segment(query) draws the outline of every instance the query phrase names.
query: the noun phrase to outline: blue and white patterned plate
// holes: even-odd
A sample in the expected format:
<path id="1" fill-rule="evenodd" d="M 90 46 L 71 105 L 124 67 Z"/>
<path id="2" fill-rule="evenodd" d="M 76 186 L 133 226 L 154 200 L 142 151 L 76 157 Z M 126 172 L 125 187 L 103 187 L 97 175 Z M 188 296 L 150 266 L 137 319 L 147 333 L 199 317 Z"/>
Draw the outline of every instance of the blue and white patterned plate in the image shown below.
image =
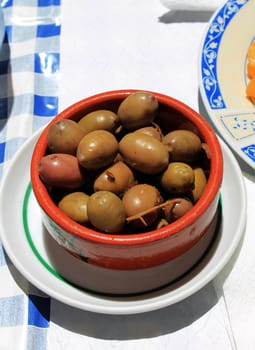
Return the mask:
<path id="1" fill-rule="evenodd" d="M 202 42 L 199 65 L 200 85 L 201 95 L 206 109 L 212 122 L 220 134 L 235 152 L 248 164 L 255 169 L 255 105 L 250 102 L 246 97 L 245 91 L 248 80 L 246 71 L 247 57 L 247 51 L 249 46 L 255 39 L 255 0 L 229 0 L 214 14 L 207 28 Z"/>

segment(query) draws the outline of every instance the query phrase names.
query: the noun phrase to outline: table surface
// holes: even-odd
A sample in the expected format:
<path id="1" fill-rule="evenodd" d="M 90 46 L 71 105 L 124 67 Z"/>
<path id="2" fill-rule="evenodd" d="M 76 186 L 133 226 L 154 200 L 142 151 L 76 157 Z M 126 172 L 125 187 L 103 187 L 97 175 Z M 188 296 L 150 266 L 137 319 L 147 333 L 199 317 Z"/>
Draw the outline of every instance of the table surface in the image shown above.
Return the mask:
<path id="1" fill-rule="evenodd" d="M 200 97 L 198 85 L 198 63 L 200 47 L 204 32 L 213 12 L 168 11 L 159 0 L 129 0 L 123 1 L 81 0 L 71 1 L 63 0 L 61 7 L 62 17 L 60 42 L 59 105 L 59 111 L 80 99 L 102 91 L 126 88 L 144 89 L 163 93 L 181 100 L 205 116 L 207 116 Z M 194 295 L 177 304 L 158 310 L 142 314 L 130 315 L 106 315 L 78 310 L 54 300 L 51 303 L 50 327 L 47 331 L 47 349 L 85 349 L 189 349 L 254 349 L 255 333 L 252 328 L 255 320 L 255 272 L 254 237 L 255 217 L 254 213 L 255 181 L 254 171 L 244 164 L 238 159 L 242 171 L 247 192 L 247 222 L 244 237 L 232 259 L 216 278 Z"/>

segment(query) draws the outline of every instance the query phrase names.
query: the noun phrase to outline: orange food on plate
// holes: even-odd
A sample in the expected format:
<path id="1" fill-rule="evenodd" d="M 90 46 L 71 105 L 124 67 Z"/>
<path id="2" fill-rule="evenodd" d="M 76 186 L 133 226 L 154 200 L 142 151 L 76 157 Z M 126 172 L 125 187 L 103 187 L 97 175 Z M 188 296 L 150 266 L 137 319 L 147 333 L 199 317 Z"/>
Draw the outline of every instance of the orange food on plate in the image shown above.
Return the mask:
<path id="1" fill-rule="evenodd" d="M 246 88 L 246 93 L 247 97 L 251 100 L 252 103 L 255 103 L 255 78 L 254 78 L 250 80 Z"/>
<path id="2" fill-rule="evenodd" d="M 247 61 L 247 77 L 250 79 L 247 85 L 246 90 L 246 95 L 249 100 L 253 103 L 255 103 L 255 42 L 254 42 L 249 46 L 247 54 L 248 63 Z"/>
<path id="3" fill-rule="evenodd" d="M 247 75 L 249 79 L 251 79 L 255 78 L 255 62 L 248 62 L 247 65 Z"/>

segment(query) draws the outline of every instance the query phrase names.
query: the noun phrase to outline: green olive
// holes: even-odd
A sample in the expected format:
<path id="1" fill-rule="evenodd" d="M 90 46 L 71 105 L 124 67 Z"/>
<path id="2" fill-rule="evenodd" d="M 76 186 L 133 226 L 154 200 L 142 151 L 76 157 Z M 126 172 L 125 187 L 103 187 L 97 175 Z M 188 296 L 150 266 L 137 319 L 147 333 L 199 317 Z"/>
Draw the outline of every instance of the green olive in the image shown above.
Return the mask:
<path id="1" fill-rule="evenodd" d="M 155 221 L 158 217 L 159 209 L 155 207 L 161 203 L 162 203 L 162 198 L 157 188 L 151 185 L 147 184 L 137 184 L 132 187 L 124 194 L 123 199 L 123 203 L 125 210 L 128 222 L 130 223 L 135 227 L 144 227 L 151 226 Z"/>
<path id="2" fill-rule="evenodd" d="M 135 132 L 141 133 L 154 137 L 159 141 L 162 141 L 163 136 L 162 132 L 160 128 L 157 124 L 153 123 L 151 124 L 153 125 L 137 129 Z"/>
<path id="3" fill-rule="evenodd" d="M 79 224 L 84 224 L 88 223 L 87 206 L 87 202 L 89 198 L 90 197 L 86 194 L 82 192 L 73 192 L 64 196 L 58 204 L 59 209 L 62 211 L 69 217 L 76 222 L 81 223 Z"/>
<path id="4" fill-rule="evenodd" d="M 80 164 L 84 167 L 90 170 L 96 170 L 109 165 L 113 162 L 118 152 L 118 143 L 116 139 L 113 134 L 108 131 L 104 130 L 95 130 L 85 135 L 80 142 L 77 149 L 77 157 Z"/>
<path id="5" fill-rule="evenodd" d="M 164 216 L 168 223 L 170 223 L 178 219 L 187 213 L 193 206 L 192 202 L 189 199 L 185 198 L 174 198 L 174 199 L 167 201 L 165 207 L 164 205 L 163 210 Z"/>
<path id="6" fill-rule="evenodd" d="M 170 161 L 175 161 L 186 162 L 190 163 L 198 159 L 201 149 L 201 140 L 196 134 L 191 131 L 187 130 L 174 130 L 165 135 L 163 139 L 163 143 L 167 148 L 169 152 L 170 156 Z"/>
<path id="7" fill-rule="evenodd" d="M 207 179 L 203 169 L 198 167 L 193 170 L 194 172 L 194 188 L 192 191 L 193 198 L 194 202 L 197 202 L 200 198 L 202 195 L 207 184 Z"/>
<path id="8" fill-rule="evenodd" d="M 80 119 L 78 123 L 87 133 L 96 130 L 106 130 L 112 132 L 116 130 L 119 125 L 119 118 L 116 113 L 113 112 L 109 110 L 100 109 L 89 113 Z"/>
<path id="9" fill-rule="evenodd" d="M 159 141 L 153 137 L 145 134 L 136 132 L 132 132 L 124 136 L 119 143 L 119 151 L 125 162 L 135 169 L 143 173 L 148 174 L 156 174 L 160 172 L 166 168 L 168 164 L 168 152 L 164 145 Z"/>
<path id="10" fill-rule="evenodd" d="M 161 185 L 165 191 L 172 193 L 184 193 L 192 190 L 194 186 L 194 174 L 193 170 L 188 164 L 181 162 L 172 162 L 171 164 L 170 162 L 167 168 L 163 173 L 161 177 Z"/>
<path id="11" fill-rule="evenodd" d="M 85 131 L 74 121 L 70 119 L 62 119 L 51 125 L 48 130 L 47 136 L 47 140 L 48 146 L 52 154 L 53 153 L 65 153 L 75 155 L 76 153 L 77 147 L 80 141 L 83 137 L 85 135 Z"/>
<path id="12" fill-rule="evenodd" d="M 135 179 L 134 174 L 130 167 L 122 161 L 119 161 L 113 165 L 105 170 L 95 179 L 94 186 L 94 191 L 105 190 L 112 192 L 116 194 L 120 195 L 130 188 L 131 186 L 135 184 Z"/>
<path id="13" fill-rule="evenodd" d="M 111 192 L 107 191 L 99 191 L 92 194 L 89 199 L 87 205 L 87 209 L 88 217 L 90 222 L 95 228 L 107 233 L 118 233 L 124 228 L 126 216 L 123 204 L 121 200 L 118 196 Z"/>
<path id="14" fill-rule="evenodd" d="M 123 100 L 118 109 L 117 113 L 120 119 L 121 124 L 128 129 L 134 129 L 146 126 L 152 123 L 156 115 L 158 108 L 158 103 L 157 99 L 153 94 L 146 92 L 141 91 L 131 94 Z"/>

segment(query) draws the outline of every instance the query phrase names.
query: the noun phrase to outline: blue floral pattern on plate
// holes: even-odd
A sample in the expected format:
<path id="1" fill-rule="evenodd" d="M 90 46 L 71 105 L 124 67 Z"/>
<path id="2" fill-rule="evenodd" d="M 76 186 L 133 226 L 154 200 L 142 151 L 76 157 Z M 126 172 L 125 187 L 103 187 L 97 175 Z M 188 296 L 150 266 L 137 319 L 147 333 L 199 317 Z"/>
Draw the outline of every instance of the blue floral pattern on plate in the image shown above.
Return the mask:
<path id="1" fill-rule="evenodd" d="M 240 140 L 253 135 L 255 134 L 255 113 L 239 113 L 237 114 L 226 114 L 220 117 L 221 122 L 226 129 L 231 135 L 235 140 Z"/>
<path id="2" fill-rule="evenodd" d="M 255 144 L 250 144 L 252 145 L 249 145 L 245 147 L 242 148 L 242 150 L 254 163 L 255 161 Z"/>
<path id="3" fill-rule="evenodd" d="M 229 0 L 217 13 L 215 17 L 212 21 L 209 28 L 205 38 L 204 45 L 202 49 L 202 59 L 201 65 L 202 83 L 204 87 L 205 93 L 211 109 L 221 109 L 226 108 L 224 100 L 221 94 L 220 88 L 218 84 L 217 73 L 217 57 L 220 44 L 223 35 L 226 28 L 232 19 L 236 14 L 249 0 Z"/>

